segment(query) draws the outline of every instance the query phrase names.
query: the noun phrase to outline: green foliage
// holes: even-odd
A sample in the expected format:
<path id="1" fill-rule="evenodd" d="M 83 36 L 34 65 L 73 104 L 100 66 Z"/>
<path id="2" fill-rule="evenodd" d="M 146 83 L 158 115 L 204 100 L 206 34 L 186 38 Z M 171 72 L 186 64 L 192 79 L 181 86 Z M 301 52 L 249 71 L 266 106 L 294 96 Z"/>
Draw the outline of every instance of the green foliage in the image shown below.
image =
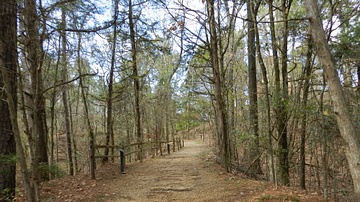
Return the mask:
<path id="1" fill-rule="evenodd" d="M 52 178 L 61 178 L 65 176 L 66 176 L 66 172 L 62 170 L 59 166 L 55 164 L 50 166 L 45 163 L 41 163 L 38 168 L 39 175 L 42 176 L 48 176 L 49 173 L 51 177 L 52 175 Z"/>
<path id="2" fill-rule="evenodd" d="M 303 7 L 303 2 L 299 1 L 293 1 L 292 4 L 292 9 L 290 9 L 289 18 L 291 19 L 295 19 L 297 20 L 289 21 L 289 29 L 290 35 L 291 35 L 298 38 L 304 37 L 305 36 L 301 33 L 306 31 L 308 26 L 306 21 L 300 19 L 302 19 L 306 17 L 306 11 L 304 5 Z"/>
<path id="3" fill-rule="evenodd" d="M 270 194 L 266 193 L 266 194 L 260 197 L 259 200 L 260 201 L 264 201 L 273 199 L 272 198 L 272 196 Z"/>
<path id="4" fill-rule="evenodd" d="M 247 131 L 239 131 L 239 134 L 237 140 L 238 138 L 238 142 L 242 144 L 243 143 L 250 142 L 254 142 L 255 140 L 255 136 L 251 134 Z"/>
<path id="5" fill-rule="evenodd" d="M 11 154 L 7 155 L 3 154 L 0 154 L 0 164 L 4 164 L 2 163 L 9 164 L 16 164 L 17 158 L 15 154 Z"/>
<path id="6" fill-rule="evenodd" d="M 350 196 L 351 192 L 347 191 L 349 190 L 342 189 L 337 192 L 341 193 L 342 196 Z"/>
<path id="7" fill-rule="evenodd" d="M 189 128 L 193 128 L 198 126 L 202 123 L 208 121 L 209 117 L 209 108 L 211 107 L 205 97 L 204 97 L 190 93 L 191 98 L 186 97 L 183 99 L 186 99 L 179 102 L 177 107 L 181 110 L 179 110 L 178 117 L 176 125 L 176 129 L 179 130 L 183 130 Z"/>
<path id="8" fill-rule="evenodd" d="M 176 125 L 176 130 L 183 130 L 189 128 L 193 128 L 198 126 L 202 123 L 208 121 L 211 111 L 211 99 L 209 95 L 207 90 L 211 88 L 207 85 L 209 84 L 204 83 L 203 79 L 208 80 L 205 78 L 200 78 L 206 75 L 211 78 L 211 72 L 207 67 L 209 59 L 209 52 L 205 50 L 198 49 L 189 64 L 190 68 L 187 70 L 186 77 L 183 84 L 181 86 L 180 93 L 181 91 L 181 96 L 179 100 L 177 100 L 178 117 Z"/>
<path id="9" fill-rule="evenodd" d="M 6 202 L 10 202 L 13 201 L 14 197 L 14 191 L 10 190 L 12 189 L 6 188 L 2 190 L 1 189 L 0 196 L 0 201 Z"/>
<path id="10" fill-rule="evenodd" d="M 359 15 L 354 15 L 356 16 L 346 16 L 347 20 L 343 19 L 344 21 L 344 26 L 341 27 L 341 32 L 336 37 L 337 39 L 337 43 L 332 44 L 332 47 L 335 59 L 339 60 L 343 58 L 348 59 L 355 59 L 359 57 L 360 52 L 358 47 L 360 43 L 360 27 L 358 23 L 354 23 L 359 20 Z"/>
<path id="11" fill-rule="evenodd" d="M 178 121 L 176 124 L 176 130 L 180 131 L 189 128 L 191 129 L 196 127 L 200 125 L 200 121 L 198 116 L 195 112 L 192 112 L 188 113 L 184 113 L 179 116 Z"/>

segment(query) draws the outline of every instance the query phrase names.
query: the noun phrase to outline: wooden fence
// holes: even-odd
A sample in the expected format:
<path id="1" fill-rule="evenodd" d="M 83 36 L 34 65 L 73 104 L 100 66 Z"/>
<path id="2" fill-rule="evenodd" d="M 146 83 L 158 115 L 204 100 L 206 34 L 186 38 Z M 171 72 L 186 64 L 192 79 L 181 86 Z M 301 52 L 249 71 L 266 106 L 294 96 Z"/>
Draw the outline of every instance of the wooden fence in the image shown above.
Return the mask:
<path id="1" fill-rule="evenodd" d="M 166 142 L 168 141 L 149 141 L 140 143 L 140 142 L 123 145 L 95 145 L 94 143 L 90 143 L 90 157 L 91 169 L 90 173 L 91 173 L 93 179 L 95 179 L 96 158 L 102 158 L 106 157 L 111 158 L 120 158 L 120 172 L 124 174 L 125 172 L 125 166 L 126 162 L 131 162 L 132 158 L 130 157 L 135 154 L 135 161 L 140 160 L 141 163 L 144 158 L 151 156 L 153 157 L 158 156 L 163 156 L 164 152 L 170 155 L 172 149 L 172 152 L 176 152 L 184 147 L 184 140 L 180 137 L 173 137 L 172 141 Z M 114 149 L 118 150 L 118 154 L 110 155 L 96 155 L 94 150 L 105 149 L 105 148 Z"/>

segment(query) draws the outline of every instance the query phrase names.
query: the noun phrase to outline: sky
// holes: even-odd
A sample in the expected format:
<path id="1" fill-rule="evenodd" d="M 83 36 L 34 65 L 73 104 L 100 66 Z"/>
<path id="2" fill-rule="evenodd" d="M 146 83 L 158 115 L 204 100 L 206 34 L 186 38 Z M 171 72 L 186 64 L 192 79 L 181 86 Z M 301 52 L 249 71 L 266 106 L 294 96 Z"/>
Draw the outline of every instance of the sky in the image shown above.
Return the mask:
<path id="1" fill-rule="evenodd" d="M 163 32 L 167 30 L 171 27 L 172 23 L 171 21 L 172 19 L 171 15 L 168 14 L 169 10 L 174 16 L 177 13 L 183 13 L 179 9 L 179 4 L 183 3 L 187 8 L 190 8 L 195 11 L 198 10 L 204 12 L 205 4 L 200 0 L 174 0 L 172 1 L 168 1 L 168 10 L 161 8 L 157 8 L 149 6 L 142 10 L 142 17 L 149 18 L 155 21 L 161 22 L 163 28 L 158 32 Z M 113 11 L 112 4 L 105 0 L 100 0 L 95 3 L 99 4 L 102 9 L 107 10 L 100 14 L 95 17 L 96 21 L 92 20 L 88 22 L 88 27 L 94 26 L 98 26 L 103 23 L 112 19 Z M 103 35 L 99 34 L 94 34 L 94 42 L 102 49 L 104 49 L 103 52 L 107 52 L 110 54 L 109 50 L 110 50 L 109 44 L 106 40 Z M 197 20 L 193 18 L 194 12 L 192 11 L 187 11 L 186 14 L 187 15 L 186 24 L 187 29 L 195 30 L 199 30 L 199 25 Z M 99 63 L 93 63 L 93 68 L 102 75 L 106 75 L 109 65 L 110 67 L 110 59 L 107 65 L 106 63 L 106 67 L 100 67 Z M 180 52 L 180 47 L 174 43 L 173 51 Z M 158 33 L 158 35 L 162 36 L 162 33 Z M 121 46 L 116 48 L 121 49 Z M 113 29 L 111 28 L 109 31 Z M 174 39 L 176 40 L 176 36 Z"/>

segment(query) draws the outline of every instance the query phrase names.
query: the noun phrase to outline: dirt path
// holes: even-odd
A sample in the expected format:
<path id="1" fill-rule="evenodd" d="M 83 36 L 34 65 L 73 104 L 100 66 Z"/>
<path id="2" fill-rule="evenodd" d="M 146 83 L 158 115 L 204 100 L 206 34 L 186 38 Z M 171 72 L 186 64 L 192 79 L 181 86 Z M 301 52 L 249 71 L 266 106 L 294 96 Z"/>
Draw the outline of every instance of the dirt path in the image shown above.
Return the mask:
<path id="1" fill-rule="evenodd" d="M 212 161 L 206 161 L 206 156 L 209 152 L 209 148 L 200 142 L 192 140 L 185 141 L 185 149 L 165 157 L 147 160 L 142 163 L 138 163 L 128 166 L 126 174 L 121 175 L 104 186 L 107 193 L 100 201 L 145 201 L 204 201 L 208 202 L 223 201 L 263 201 L 267 200 L 274 201 L 319 201 L 322 197 L 314 196 L 311 198 L 303 193 L 287 188 L 281 190 L 277 189 L 271 184 L 263 182 L 247 179 L 237 175 L 224 173 L 226 172 Z"/>
<path id="2" fill-rule="evenodd" d="M 161 202 L 175 201 L 205 202 L 268 201 L 290 201 L 294 202 L 303 201 L 308 202 L 323 201 L 321 196 L 317 193 L 307 193 L 294 188 L 284 187 L 275 187 L 275 185 L 264 181 L 258 181 L 246 178 L 244 175 L 234 173 L 230 174 L 226 172 L 212 160 L 209 147 L 199 141 L 193 140 L 187 140 L 183 149 L 168 156 L 151 159 L 147 159 L 141 163 L 137 162 L 126 166 L 126 174 L 120 174 L 118 163 L 112 164 L 99 165 L 96 174 L 96 180 L 91 180 L 89 175 L 68 176 L 41 184 L 41 193 L 42 201 L 57 202 Z M 19 190 L 16 201 L 22 202 L 26 201 L 23 191 Z"/>
<path id="3" fill-rule="evenodd" d="M 200 199 L 204 201 L 217 201 L 223 198 L 225 193 L 221 188 L 221 184 L 225 180 L 219 177 L 214 178 L 213 174 L 207 168 L 211 162 L 207 163 L 198 158 L 202 155 L 206 155 L 207 151 L 206 146 L 195 141 L 185 141 L 185 149 L 162 158 L 146 161 L 133 167 L 127 171 L 127 174 L 120 180 L 118 185 L 115 185 L 119 193 L 115 198 L 119 201 L 192 201 Z M 221 194 L 216 194 L 215 198 L 213 194 L 208 193 L 221 192 Z M 125 186 L 121 181 L 127 182 Z"/>

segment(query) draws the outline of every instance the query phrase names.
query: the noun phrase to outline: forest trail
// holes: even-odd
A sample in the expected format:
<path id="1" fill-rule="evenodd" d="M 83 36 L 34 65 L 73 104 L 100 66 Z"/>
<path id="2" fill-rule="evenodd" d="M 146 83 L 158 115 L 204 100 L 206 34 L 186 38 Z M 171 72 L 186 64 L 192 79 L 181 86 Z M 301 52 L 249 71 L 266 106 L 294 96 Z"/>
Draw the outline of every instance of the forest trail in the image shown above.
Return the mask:
<path id="1" fill-rule="evenodd" d="M 127 174 L 114 185 L 119 194 L 114 197 L 119 201 L 205 201 L 219 201 L 231 195 L 236 196 L 229 190 L 223 191 L 223 184 L 227 184 L 227 179 L 220 175 L 214 175 L 214 172 L 209 169 L 211 162 L 207 162 L 200 159 L 209 153 L 208 148 L 203 144 L 194 140 L 189 140 L 185 142 L 185 147 L 181 150 L 165 157 L 147 161 L 132 168 L 127 170 Z M 127 185 L 123 186 L 125 181 Z"/>
<path id="2" fill-rule="evenodd" d="M 96 171 L 96 180 L 91 180 L 89 175 L 66 176 L 66 177 L 45 182 L 40 186 L 42 201 L 57 202 L 166 202 L 172 201 L 185 202 L 231 202 L 242 201 L 246 202 L 251 201 L 287 201 L 296 202 L 301 201 L 310 202 L 323 201 L 319 193 L 311 193 L 288 187 L 277 187 L 273 184 L 265 181 L 258 181 L 248 178 L 240 173 L 226 173 L 222 167 L 214 162 L 214 156 L 211 151 L 211 148 L 198 140 L 185 140 L 185 147 L 181 150 L 162 157 L 151 158 L 145 159 L 142 163 L 137 162 L 126 165 L 126 174 L 119 173 L 119 163 L 110 163 L 103 165 L 99 165 Z M 22 202 L 26 201 L 23 192 L 19 191 L 16 201 Z"/>
<path id="3" fill-rule="evenodd" d="M 208 202 L 225 201 L 317 201 L 321 201 L 321 197 L 305 195 L 305 193 L 288 188 L 276 189 L 274 185 L 267 182 L 251 180 L 239 175 L 226 173 L 219 165 L 215 164 L 211 157 L 210 148 L 201 142 L 196 140 L 187 140 L 183 149 L 168 156 L 147 160 L 142 163 L 137 163 L 129 166 L 126 170 L 127 173 L 112 181 L 106 184 L 105 189 L 107 193 L 101 201 L 116 201 L 120 202 L 125 201 L 160 201 L 204 201 Z"/>

